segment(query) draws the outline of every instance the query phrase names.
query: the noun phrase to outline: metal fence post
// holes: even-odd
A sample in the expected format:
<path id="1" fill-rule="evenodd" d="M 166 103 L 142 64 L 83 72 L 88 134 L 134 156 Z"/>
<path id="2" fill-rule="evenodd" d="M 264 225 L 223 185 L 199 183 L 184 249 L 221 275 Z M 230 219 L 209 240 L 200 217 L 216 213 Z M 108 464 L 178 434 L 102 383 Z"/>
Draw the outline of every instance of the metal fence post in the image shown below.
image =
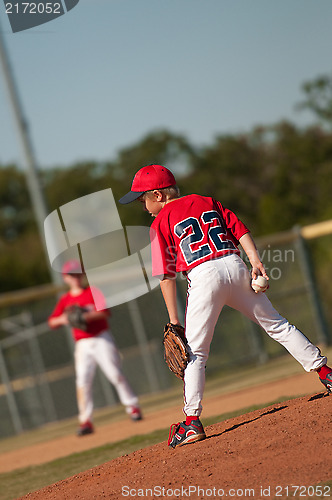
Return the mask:
<path id="1" fill-rule="evenodd" d="M 315 279 L 309 250 L 307 246 L 306 242 L 302 236 L 300 227 L 296 226 L 293 230 L 297 236 L 296 242 L 295 243 L 298 249 L 300 260 L 300 262 L 304 276 L 305 286 L 307 290 L 313 310 L 313 314 L 317 329 L 318 341 L 324 345 L 328 345 L 330 342 L 330 334 L 321 303 Z"/>
<path id="2" fill-rule="evenodd" d="M 44 409 L 47 421 L 52 421 L 57 420 L 57 415 L 52 395 L 48 381 L 42 354 L 39 345 L 36 332 L 31 315 L 28 311 L 22 311 L 22 317 L 23 321 L 27 328 L 31 331 L 32 335 L 28 337 L 28 341 L 30 349 L 31 358 L 33 362 L 34 371 L 37 373 L 36 381 L 36 385 L 40 387 L 42 405 Z"/>
<path id="3" fill-rule="evenodd" d="M 16 434 L 23 432 L 23 428 L 20 416 L 18 409 L 13 391 L 11 385 L 9 376 L 7 370 L 5 360 L 3 355 L 1 345 L 0 348 L 0 371 L 1 377 L 6 388 L 6 395 L 8 403 L 9 410 L 11 415 L 12 421 Z"/>

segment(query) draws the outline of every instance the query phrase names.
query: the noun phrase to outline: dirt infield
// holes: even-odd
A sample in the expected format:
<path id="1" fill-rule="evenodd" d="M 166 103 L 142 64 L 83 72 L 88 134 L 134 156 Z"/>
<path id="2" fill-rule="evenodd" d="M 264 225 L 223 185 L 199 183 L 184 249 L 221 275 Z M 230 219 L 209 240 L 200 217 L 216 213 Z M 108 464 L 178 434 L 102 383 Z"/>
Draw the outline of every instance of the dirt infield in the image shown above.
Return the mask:
<path id="1" fill-rule="evenodd" d="M 299 487 L 297 493 L 307 493 L 314 498 L 332 496 L 331 487 L 325 486 L 324 495 L 318 490 L 312 490 L 319 483 L 331 479 L 332 461 L 330 446 L 332 439 L 332 397 L 324 397 L 324 392 L 284 402 L 206 427 L 207 440 L 173 450 L 168 448 L 165 442 L 134 452 L 64 480 L 22 498 L 33 500 L 55 499 L 61 500 L 105 498 L 109 499 L 132 498 L 221 498 L 225 496 L 236 498 L 269 498 L 294 496 L 295 487 Z"/>

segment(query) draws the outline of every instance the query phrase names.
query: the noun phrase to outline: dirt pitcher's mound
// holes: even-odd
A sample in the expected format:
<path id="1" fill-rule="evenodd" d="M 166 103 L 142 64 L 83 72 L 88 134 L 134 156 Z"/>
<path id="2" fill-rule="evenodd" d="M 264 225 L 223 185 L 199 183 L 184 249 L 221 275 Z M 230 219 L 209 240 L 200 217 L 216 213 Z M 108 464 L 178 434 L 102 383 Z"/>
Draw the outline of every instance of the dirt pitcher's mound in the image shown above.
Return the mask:
<path id="1" fill-rule="evenodd" d="M 207 440 L 171 450 L 164 442 L 124 456 L 79 474 L 24 497 L 37 500 L 54 499 L 64 500 L 105 498 L 118 500 L 122 498 L 220 498 L 224 497 L 243 498 L 256 498 L 294 497 L 296 493 L 306 497 L 332 497 L 332 488 L 328 486 L 322 487 L 316 485 L 332 478 L 332 456 L 331 452 L 332 432 L 332 396 L 325 398 L 323 393 L 281 403 L 206 427 Z"/>

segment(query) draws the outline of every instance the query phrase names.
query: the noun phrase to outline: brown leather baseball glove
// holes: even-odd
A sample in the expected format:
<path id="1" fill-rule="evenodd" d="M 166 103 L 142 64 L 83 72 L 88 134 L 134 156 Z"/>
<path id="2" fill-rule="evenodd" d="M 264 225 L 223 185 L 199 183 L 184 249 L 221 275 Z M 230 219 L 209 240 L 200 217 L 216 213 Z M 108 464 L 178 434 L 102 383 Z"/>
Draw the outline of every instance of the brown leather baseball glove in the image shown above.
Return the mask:
<path id="1" fill-rule="evenodd" d="M 170 370 L 179 378 L 183 380 L 184 376 L 184 371 L 189 361 L 189 352 L 187 346 L 187 342 L 184 328 L 180 325 L 175 325 L 167 322 L 164 329 L 164 336 L 163 340 L 164 350 L 164 358 Z"/>

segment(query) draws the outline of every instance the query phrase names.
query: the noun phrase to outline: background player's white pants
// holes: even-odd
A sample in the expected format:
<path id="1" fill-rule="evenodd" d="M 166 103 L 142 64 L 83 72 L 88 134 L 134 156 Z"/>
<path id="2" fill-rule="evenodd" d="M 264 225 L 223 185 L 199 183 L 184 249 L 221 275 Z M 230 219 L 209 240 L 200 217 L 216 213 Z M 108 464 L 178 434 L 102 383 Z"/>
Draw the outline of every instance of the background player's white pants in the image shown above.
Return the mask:
<path id="1" fill-rule="evenodd" d="M 186 335 L 191 352 L 191 359 L 185 371 L 184 386 L 185 401 L 184 411 L 187 416 L 200 416 L 202 409 L 201 403 L 205 381 L 205 368 L 216 323 L 224 304 L 237 309 L 262 327 L 270 337 L 277 341 L 286 348 L 289 352 L 303 367 L 307 371 L 315 370 L 326 364 L 327 360 L 320 352 L 296 327 L 292 325 L 275 310 L 267 297 L 264 293 L 255 294 L 250 285 L 250 275 L 246 265 L 241 258 L 236 255 L 229 255 L 222 258 L 205 262 L 192 269 L 188 274 L 188 294 L 186 316 Z"/>
<path id="2" fill-rule="evenodd" d="M 79 420 L 81 424 L 92 419 L 93 407 L 93 399 L 92 390 L 93 380 L 97 363 L 107 378 L 113 385 L 116 390 L 121 403 L 125 406 L 128 413 L 130 412 L 130 408 L 138 405 L 138 399 L 121 370 L 121 359 L 112 337 L 108 331 L 105 331 L 94 337 L 78 340 L 75 345 L 75 362 L 76 380 L 77 400 L 79 412 Z"/>

